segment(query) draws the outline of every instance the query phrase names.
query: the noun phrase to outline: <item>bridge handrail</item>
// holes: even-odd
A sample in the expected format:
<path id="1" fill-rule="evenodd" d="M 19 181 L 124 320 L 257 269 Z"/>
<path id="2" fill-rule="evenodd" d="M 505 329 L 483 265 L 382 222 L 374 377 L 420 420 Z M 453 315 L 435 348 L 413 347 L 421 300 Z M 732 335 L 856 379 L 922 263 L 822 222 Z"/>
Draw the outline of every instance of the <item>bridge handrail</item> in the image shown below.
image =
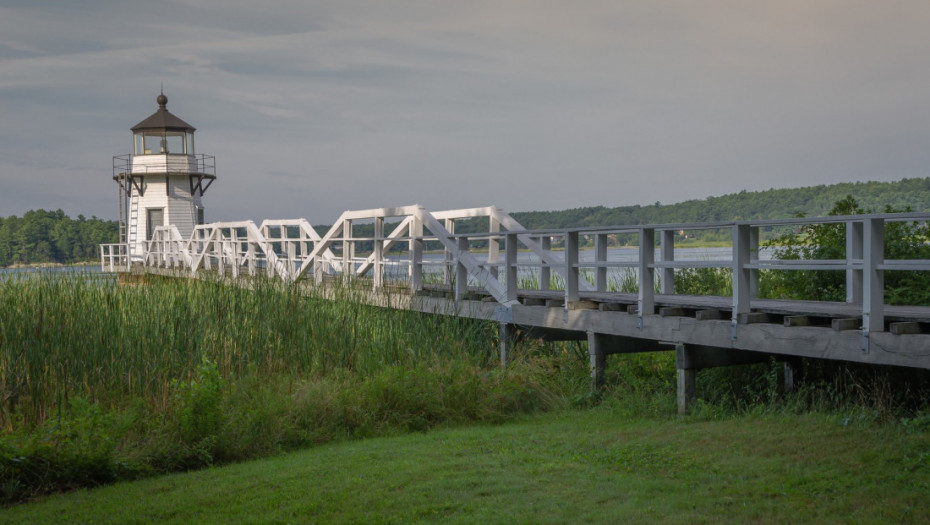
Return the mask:
<path id="1" fill-rule="evenodd" d="M 129 266 L 128 243 L 106 243 L 99 245 L 100 249 L 101 265 L 101 271 L 113 273 L 120 271 L 125 271 Z"/>
<path id="2" fill-rule="evenodd" d="M 861 307 L 863 346 L 868 345 L 868 333 L 884 330 L 884 303 L 883 276 L 885 271 L 930 271 L 930 260 L 893 260 L 884 258 L 885 224 L 904 221 L 930 223 L 930 213 L 918 212 L 722 222 L 544 229 L 526 230 L 506 212 L 494 207 L 429 212 L 420 205 L 345 211 L 322 236 L 305 219 L 267 220 L 257 227 L 253 221 L 226 222 L 198 225 L 189 239 L 182 239 L 174 226 L 158 227 L 152 240 L 148 242 L 145 264 L 184 268 L 194 274 L 203 269 L 237 274 L 244 269 L 251 274 L 262 271 L 292 282 L 310 276 L 319 283 L 327 275 L 348 278 L 370 277 L 373 288 L 382 288 L 387 280 L 400 280 L 416 292 L 425 290 L 424 267 L 442 267 L 441 283 L 460 301 L 472 286 L 486 292 L 505 308 L 519 304 L 519 293 L 535 290 L 552 292 L 552 282 L 560 284 L 567 309 L 580 301 L 583 293 L 609 294 L 608 271 L 633 268 L 638 286 L 637 311 L 640 320 L 655 311 L 657 294 L 674 295 L 674 270 L 692 268 L 730 268 L 732 272 L 732 323 L 735 336 L 740 315 L 749 313 L 758 288 L 760 270 L 829 270 L 846 272 L 847 303 Z M 761 257 L 760 237 L 765 230 L 781 231 L 823 224 L 845 225 L 847 242 L 846 258 L 785 260 Z M 728 230 L 733 243 L 729 260 L 675 259 L 676 234 L 696 230 Z M 613 234 L 636 238 L 636 261 L 609 260 L 607 250 Z M 462 219 L 488 219 L 487 231 L 455 233 L 455 223 Z M 117 255 L 101 247 L 101 263 L 114 268 Z M 441 246 L 442 258 L 424 256 L 429 242 Z M 362 234 L 352 228 L 359 223 L 373 224 L 373 234 Z M 593 241 L 593 257 L 580 257 L 585 248 L 583 240 Z M 406 276 L 396 272 L 386 275 L 385 268 L 407 266 Z M 654 246 L 643 251 L 639 246 Z"/>

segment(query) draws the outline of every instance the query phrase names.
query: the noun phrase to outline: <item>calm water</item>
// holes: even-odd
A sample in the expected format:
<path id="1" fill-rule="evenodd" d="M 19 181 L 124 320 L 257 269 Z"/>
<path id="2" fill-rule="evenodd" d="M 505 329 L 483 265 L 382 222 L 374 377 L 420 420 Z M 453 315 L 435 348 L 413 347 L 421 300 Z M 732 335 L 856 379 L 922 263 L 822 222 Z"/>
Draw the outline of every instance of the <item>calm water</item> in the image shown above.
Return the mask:
<path id="1" fill-rule="evenodd" d="M 0 277 L 8 276 L 45 275 L 67 277 L 80 277 L 109 280 L 115 278 L 114 274 L 102 272 L 99 263 L 90 265 L 38 268 L 0 268 Z M 724 261 L 732 258 L 732 249 L 728 247 L 714 248 L 676 248 L 674 258 L 680 261 Z M 389 279 L 406 279 L 409 271 L 409 264 L 403 256 L 389 255 L 385 265 L 385 276 Z M 607 261 L 612 262 L 636 262 L 638 258 L 638 248 L 609 248 L 607 252 Z M 424 273 L 431 276 L 442 275 L 445 257 L 443 253 L 424 254 Z M 608 268 L 609 279 L 619 280 L 630 274 L 636 274 L 636 268 Z M 520 279 L 538 277 L 539 268 L 530 267 L 519 268 Z M 535 254 L 521 251 L 518 255 L 518 263 L 533 263 L 539 260 Z M 579 252 L 580 262 L 590 262 L 595 260 L 594 250 L 583 250 Z M 771 249 L 760 251 L 760 259 L 771 259 Z M 479 262 L 487 262 L 487 255 L 477 252 L 475 256 Z M 504 253 L 500 252 L 498 259 L 498 263 L 503 263 Z M 659 250 L 656 250 L 656 260 L 659 260 Z"/>
<path id="2" fill-rule="evenodd" d="M 0 268 L 0 278 L 8 278 L 32 276 L 41 276 L 71 278 L 81 278 L 97 280 L 111 280 L 115 279 L 115 274 L 106 273 L 102 272 L 99 264 L 91 265 L 38 268 Z"/>
<path id="3" fill-rule="evenodd" d="M 732 257 L 732 247 L 713 247 L 711 248 L 675 248 L 674 259 L 678 261 L 729 261 Z M 388 256 L 385 272 L 387 279 L 403 280 L 407 278 L 409 265 L 404 256 Z M 443 274 L 444 254 L 440 253 L 424 254 L 424 273 L 430 281 L 436 281 L 435 277 Z M 638 248 L 612 248 L 607 250 L 607 262 L 633 263 L 638 261 Z M 636 268 L 628 267 L 608 268 L 608 282 L 619 283 L 638 273 Z M 518 268 L 518 278 L 531 280 L 539 277 L 539 268 L 530 266 Z M 519 252 L 518 263 L 538 263 L 539 258 L 531 252 Z M 580 262 L 592 262 L 596 259 L 594 250 L 580 250 L 579 255 Z M 772 249 L 762 249 L 759 255 L 760 259 L 772 259 Z M 488 261 L 487 254 L 475 253 L 476 258 L 481 264 Z M 497 263 L 503 263 L 504 254 L 500 252 Z M 655 255 L 656 261 L 661 257 L 657 248 Z M 557 252 L 560 258 L 564 252 Z M 594 269 L 584 269 L 589 271 Z"/>

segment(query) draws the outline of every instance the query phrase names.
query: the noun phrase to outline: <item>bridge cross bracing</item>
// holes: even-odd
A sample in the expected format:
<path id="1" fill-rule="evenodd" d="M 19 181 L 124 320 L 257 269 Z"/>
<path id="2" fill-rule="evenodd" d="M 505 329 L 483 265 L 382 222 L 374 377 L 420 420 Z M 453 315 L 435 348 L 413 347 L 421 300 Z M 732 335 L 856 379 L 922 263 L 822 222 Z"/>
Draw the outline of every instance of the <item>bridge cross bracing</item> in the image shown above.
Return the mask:
<path id="1" fill-rule="evenodd" d="M 775 358 L 791 363 L 800 356 L 930 369 L 930 306 L 900 306 L 885 304 L 884 275 L 887 271 L 930 272 L 930 260 L 884 258 L 885 226 L 895 222 L 912 222 L 927 227 L 929 213 L 876 214 L 755 221 L 527 230 L 497 206 L 432 212 L 418 205 L 344 212 L 322 236 L 305 219 L 225 222 L 198 225 L 189 239 L 182 238 L 175 226 L 157 227 L 142 256 L 132 261 L 124 244 L 101 245 L 101 263 L 105 271 L 141 270 L 176 275 L 266 276 L 319 287 L 338 279 L 368 286 L 369 300 L 375 304 L 491 320 L 501 323 L 502 360 L 518 335 L 587 340 L 595 383 L 601 378 L 605 354 L 675 349 L 679 357 L 679 395 L 684 405 L 693 386 L 694 369 Z M 757 298 L 760 273 L 777 270 L 792 272 L 820 269 L 845 273 L 846 302 L 792 301 Z M 827 260 L 788 260 L 772 258 L 760 244 L 760 235 L 821 224 L 837 224 L 846 231 L 846 257 Z M 718 267 L 729 270 L 732 294 L 724 297 L 677 294 L 674 287 L 675 270 Z M 692 231 L 726 231 L 733 242 L 722 259 L 680 254 L 674 243 Z M 634 241 L 625 258 L 608 248 L 622 238 Z"/>

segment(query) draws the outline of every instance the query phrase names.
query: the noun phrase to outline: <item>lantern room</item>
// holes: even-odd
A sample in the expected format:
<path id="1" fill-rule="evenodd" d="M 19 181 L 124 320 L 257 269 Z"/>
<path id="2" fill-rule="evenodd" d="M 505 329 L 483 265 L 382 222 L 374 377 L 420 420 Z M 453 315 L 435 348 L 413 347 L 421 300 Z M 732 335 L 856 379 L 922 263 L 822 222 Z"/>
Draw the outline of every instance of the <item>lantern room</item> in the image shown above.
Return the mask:
<path id="1" fill-rule="evenodd" d="M 134 155 L 194 155 L 194 136 L 195 128 L 185 122 L 167 110 L 167 97 L 162 93 L 157 97 L 158 109 L 155 113 L 132 128 L 134 140 Z"/>

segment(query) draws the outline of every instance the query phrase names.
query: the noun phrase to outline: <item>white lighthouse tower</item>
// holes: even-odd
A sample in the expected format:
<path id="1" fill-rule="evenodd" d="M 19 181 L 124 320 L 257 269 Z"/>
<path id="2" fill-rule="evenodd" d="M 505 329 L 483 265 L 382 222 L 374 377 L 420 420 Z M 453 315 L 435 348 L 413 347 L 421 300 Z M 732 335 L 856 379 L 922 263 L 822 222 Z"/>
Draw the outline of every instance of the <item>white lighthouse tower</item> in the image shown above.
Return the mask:
<path id="1" fill-rule="evenodd" d="M 133 153 L 114 157 L 114 178 L 119 184 L 120 242 L 126 244 L 129 262 L 140 261 L 156 226 L 175 225 L 184 239 L 189 238 L 195 225 L 204 223 L 203 194 L 215 179 L 215 160 L 213 156 L 194 153 L 194 128 L 167 110 L 167 97 L 162 93 L 157 97 L 158 111 L 131 128 L 133 135 Z"/>

